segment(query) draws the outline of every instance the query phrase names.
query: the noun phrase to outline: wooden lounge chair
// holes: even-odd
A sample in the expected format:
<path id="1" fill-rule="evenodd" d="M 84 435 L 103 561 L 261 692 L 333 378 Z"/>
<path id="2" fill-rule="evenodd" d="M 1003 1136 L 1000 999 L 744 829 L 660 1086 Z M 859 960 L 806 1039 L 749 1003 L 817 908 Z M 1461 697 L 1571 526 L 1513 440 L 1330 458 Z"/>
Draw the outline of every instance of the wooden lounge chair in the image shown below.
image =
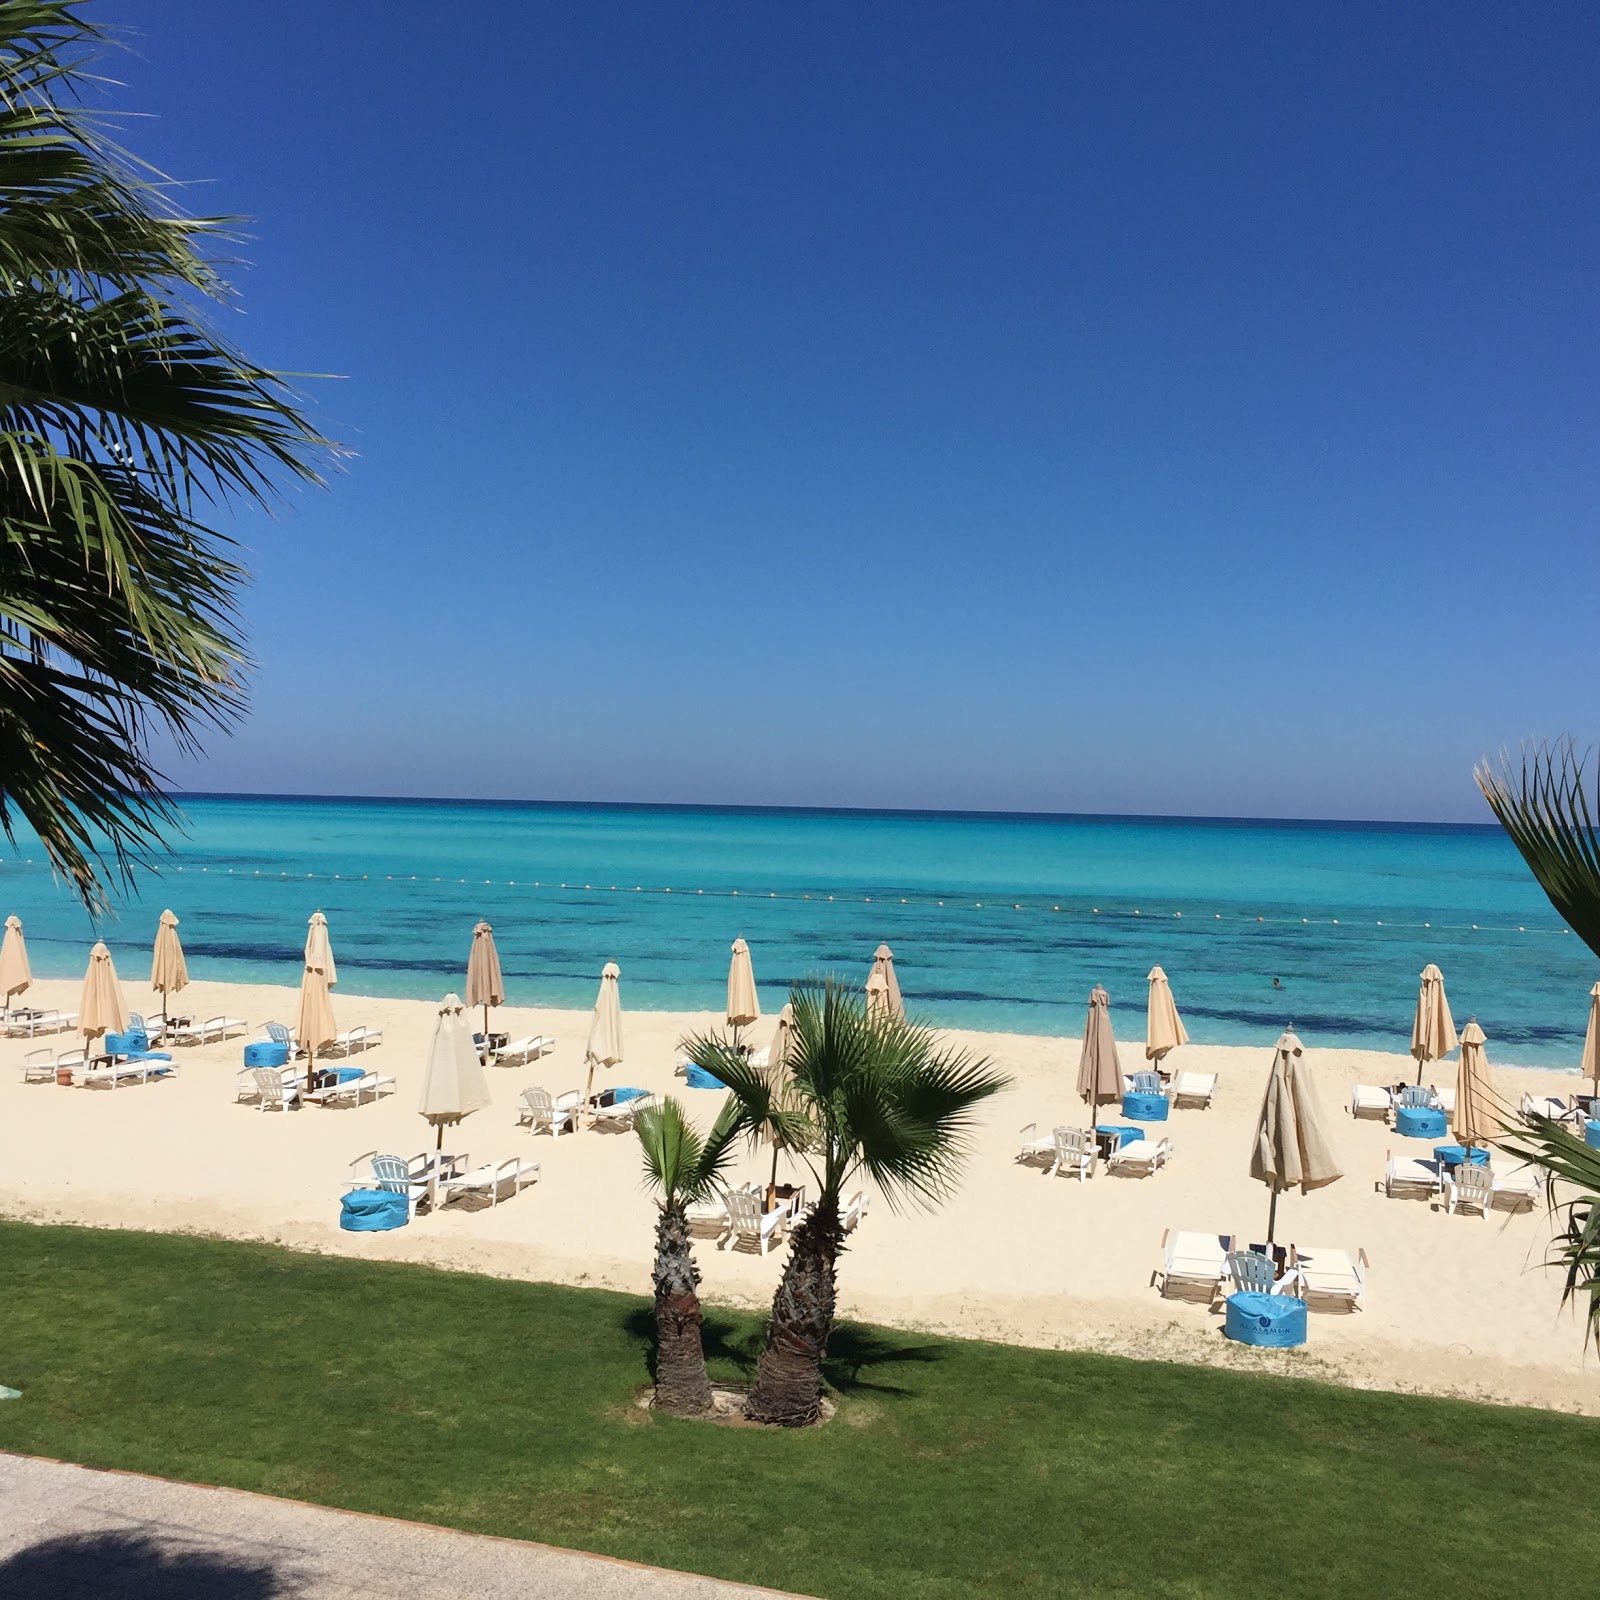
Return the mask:
<path id="1" fill-rule="evenodd" d="M 1162 1234 L 1161 1244 L 1165 1251 L 1163 1266 L 1160 1270 L 1160 1291 L 1164 1299 L 1179 1296 L 1196 1299 L 1202 1294 L 1207 1304 L 1211 1303 L 1226 1275 L 1226 1258 L 1233 1245 L 1233 1236 L 1171 1230 Z"/>
<path id="2" fill-rule="evenodd" d="M 533 1035 L 510 1042 L 489 1054 L 489 1062 L 500 1067 L 527 1063 L 541 1058 L 555 1049 L 557 1043 L 553 1037 Z"/>
<path id="3" fill-rule="evenodd" d="M 508 1186 L 512 1195 L 519 1193 L 521 1188 L 538 1180 L 541 1172 L 540 1163 L 512 1157 L 502 1161 L 485 1163 L 464 1172 L 440 1179 L 436 1185 L 441 1206 L 457 1196 L 468 1194 L 488 1195 L 491 1207 L 497 1205 L 502 1193 Z"/>
<path id="4" fill-rule="evenodd" d="M 762 1212 L 760 1199 L 749 1191 L 733 1189 L 726 1193 L 728 1219 L 723 1237 L 719 1241 L 719 1249 L 726 1249 L 745 1242 L 755 1245 L 762 1256 L 767 1255 L 770 1242 L 780 1237 L 789 1220 L 788 1210 L 781 1207 L 771 1212 Z"/>
<path id="5" fill-rule="evenodd" d="M 544 1087 L 531 1087 L 523 1090 L 519 1098 L 518 1125 L 529 1127 L 532 1134 L 547 1129 L 553 1137 L 559 1137 L 562 1131 L 575 1131 L 582 1106 L 581 1091 L 573 1090 L 554 1096 Z"/>
<path id="6" fill-rule="evenodd" d="M 1169 1088 L 1169 1097 L 1175 1107 L 1189 1106 L 1209 1109 L 1216 1090 L 1218 1079 L 1218 1074 L 1183 1071 L 1177 1073 Z"/>
<path id="7" fill-rule="evenodd" d="M 1431 1198 L 1439 1189 L 1439 1172 L 1436 1164 L 1412 1158 L 1396 1158 L 1387 1153 L 1384 1185 L 1386 1197 L 1393 1198 L 1406 1196 Z"/>
<path id="8" fill-rule="evenodd" d="M 1393 1107 L 1394 1099 L 1392 1092 L 1386 1087 L 1354 1083 L 1351 1087 L 1350 1104 L 1351 1115 L 1356 1118 L 1374 1118 L 1387 1121 Z"/>
<path id="9" fill-rule="evenodd" d="M 1311 1245 L 1291 1247 L 1290 1267 L 1298 1282 L 1298 1292 L 1308 1305 L 1333 1302 L 1351 1310 L 1364 1309 L 1365 1273 L 1371 1265 L 1364 1249 L 1358 1249 L 1354 1259 L 1343 1249 Z"/>
<path id="10" fill-rule="evenodd" d="M 1091 1134 L 1085 1130 L 1063 1126 L 1055 1128 L 1048 1139 L 1039 1139 L 1036 1124 L 1028 1124 L 1020 1133 L 1021 1144 L 1017 1158 L 1019 1162 L 1047 1165 L 1049 1176 L 1056 1176 L 1064 1172 L 1075 1174 L 1081 1181 L 1092 1176 L 1098 1150 Z"/>
<path id="11" fill-rule="evenodd" d="M 1107 1170 L 1141 1176 L 1149 1176 L 1166 1164 L 1171 1157 L 1173 1148 L 1170 1139 L 1162 1138 L 1158 1141 L 1143 1139 L 1118 1144 L 1107 1159 Z"/>

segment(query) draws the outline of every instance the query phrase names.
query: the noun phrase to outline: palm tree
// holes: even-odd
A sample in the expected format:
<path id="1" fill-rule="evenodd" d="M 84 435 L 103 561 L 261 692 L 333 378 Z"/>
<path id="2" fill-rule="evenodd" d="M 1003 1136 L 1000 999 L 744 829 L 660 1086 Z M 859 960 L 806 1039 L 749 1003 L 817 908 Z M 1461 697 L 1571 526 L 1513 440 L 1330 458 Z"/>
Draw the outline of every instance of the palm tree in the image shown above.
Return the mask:
<path id="1" fill-rule="evenodd" d="M 223 219 L 190 219 L 167 202 L 164 181 L 105 138 L 104 119 L 78 102 L 92 56 L 106 41 L 75 0 L 7 0 L 0 8 L 0 564 L 0 828 L 31 824 L 52 861 L 89 905 L 103 904 L 108 855 L 124 879 L 175 817 L 147 753 L 151 735 L 165 731 L 181 749 L 195 749 L 204 728 L 229 725 L 243 710 L 247 657 L 235 614 L 244 574 L 216 520 L 228 505 L 268 505 L 281 477 L 311 480 L 327 450 L 278 376 L 249 362 L 209 324 L 202 306 L 219 306 L 229 294 L 211 247 L 229 235 Z"/>
<path id="2" fill-rule="evenodd" d="M 729 1098 L 708 1137 L 702 1140 L 676 1099 L 642 1110 L 634 1123 L 643 1149 L 647 1182 L 660 1193 L 653 1278 L 657 1335 L 655 1403 L 659 1409 L 681 1416 L 701 1416 L 712 1407 L 712 1394 L 701 1341 L 702 1316 L 697 1291 L 701 1276 L 694 1261 L 685 1207 L 707 1196 L 724 1172 L 743 1124 L 738 1103 Z"/>
<path id="3" fill-rule="evenodd" d="M 745 1411 L 752 1420 L 796 1426 L 812 1423 L 820 1415 L 822 1367 L 835 1316 L 837 1261 L 845 1246 L 839 1206 L 846 1185 L 864 1171 L 890 1203 L 932 1206 L 951 1192 L 965 1156 L 977 1104 L 1007 1086 L 1009 1080 L 965 1051 L 939 1048 L 932 1032 L 895 1015 L 870 1011 L 861 993 L 832 978 L 797 988 L 791 996 L 794 1020 L 787 1060 L 793 1081 L 782 1093 L 727 1040 L 710 1035 L 692 1040 L 688 1051 L 694 1063 L 726 1083 L 741 1107 L 741 1126 L 755 1139 L 763 1127 L 774 1127 L 785 1146 L 809 1167 L 817 1195 L 815 1206 L 795 1230 L 774 1301 L 766 1339 Z"/>
<path id="4" fill-rule="evenodd" d="M 1588 754 L 1580 755 L 1570 739 L 1526 745 L 1516 765 L 1506 756 L 1495 766 L 1481 763 L 1475 775 L 1485 798 L 1556 910 L 1596 956 L 1600 958 L 1600 841 L 1584 775 Z M 1549 1207 L 1562 1225 L 1552 1241 L 1548 1262 L 1565 1270 L 1564 1304 L 1582 1294 L 1588 1301 L 1584 1335 L 1600 1348 L 1600 1154 L 1571 1131 L 1545 1117 L 1533 1116 L 1501 1143 L 1508 1151 L 1544 1169 Z"/>

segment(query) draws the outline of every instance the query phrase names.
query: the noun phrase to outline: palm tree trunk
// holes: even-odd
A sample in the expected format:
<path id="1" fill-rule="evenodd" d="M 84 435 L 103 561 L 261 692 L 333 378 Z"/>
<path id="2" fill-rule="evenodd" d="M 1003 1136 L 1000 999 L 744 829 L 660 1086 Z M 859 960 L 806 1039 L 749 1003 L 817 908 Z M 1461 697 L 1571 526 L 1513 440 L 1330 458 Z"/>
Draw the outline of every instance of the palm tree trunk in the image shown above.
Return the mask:
<path id="1" fill-rule="evenodd" d="M 804 1426 L 816 1421 L 821 1411 L 821 1367 L 835 1315 L 837 1258 L 844 1245 L 835 1195 L 825 1191 L 812 1213 L 797 1228 L 773 1304 L 765 1348 L 759 1358 L 755 1382 L 747 1401 L 745 1415 L 752 1420 L 788 1426 Z"/>
<path id="2" fill-rule="evenodd" d="M 653 1276 L 657 1333 L 655 1404 L 660 1409 L 678 1416 L 700 1416 L 712 1408 L 712 1392 L 705 1365 L 701 1335 L 702 1316 L 697 1291 L 700 1275 L 693 1259 L 686 1216 L 680 1203 L 662 1205 L 658 1221 Z"/>

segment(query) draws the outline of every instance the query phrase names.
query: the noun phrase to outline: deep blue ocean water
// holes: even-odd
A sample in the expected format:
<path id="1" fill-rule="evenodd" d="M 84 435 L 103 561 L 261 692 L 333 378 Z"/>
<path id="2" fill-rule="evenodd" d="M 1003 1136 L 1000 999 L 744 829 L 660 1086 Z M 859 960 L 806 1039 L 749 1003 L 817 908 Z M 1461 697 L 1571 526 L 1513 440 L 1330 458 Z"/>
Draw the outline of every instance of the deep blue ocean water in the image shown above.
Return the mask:
<path id="1" fill-rule="evenodd" d="M 1561 924 L 1497 827 L 1484 827 L 196 796 L 183 798 L 189 831 L 102 928 L 125 975 L 142 977 L 160 909 L 175 909 L 193 975 L 220 980 L 297 982 L 306 918 L 319 907 L 328 915 L 345 991 L 431 998 L 461 984 L 474 921 L 493 922 L 512 1003 L 588 1007 L 605 960 L 621 964 L 624 1008 L 720 1008 L 731 940 L 748 938 L 765 1009 L 776 1010 L 791 979 L 832 970 L 864 980 L 876 944 L 891 944 L 909 1008 L 937 1024 L 1068 1035 L 1080 1032 L 1087 990 L 1104 982 L 1121 1032 L 1142 1036 L 1146 971 L 1160 962 L 1195 1041 L 1269 1044 L 1291 1022 L 1309 1045 L 1407 1049 L 1418 974 L 1429 960 L 1441 965 L 1458 1024 L 1476 1014 L 1499 1064 L 1576 1065 L 1597 961 Z M 94 927 L 27 840 L 14 857 L 0 855 L 0 912 L 22 915 L 36 974 L 80 975 Z"/>

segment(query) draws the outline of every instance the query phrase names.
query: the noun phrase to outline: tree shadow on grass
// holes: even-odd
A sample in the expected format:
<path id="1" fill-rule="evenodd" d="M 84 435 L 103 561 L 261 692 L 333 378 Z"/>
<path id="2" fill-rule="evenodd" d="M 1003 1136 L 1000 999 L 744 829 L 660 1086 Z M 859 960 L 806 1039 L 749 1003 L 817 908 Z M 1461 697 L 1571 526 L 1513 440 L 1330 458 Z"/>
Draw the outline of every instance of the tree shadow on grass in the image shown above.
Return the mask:
<path id="1" fill-rule="evenodd" d="M 917 1391 L 866 1373 L 899 1366 L 928 1365 L 944 1359 L 945 1347 L 935 1344 L 916 1344 L 889 1331 L 850 1323 L 839 1323 L 834 1326 L 822 1372 L 828 1386 L 842 1395 L 860 1392 L 893 1397 L 914 1397 Z M 706 1309 L 702 1326 L 702 1348 L 713 1373 L 719 1364 L 733 1367 L 745 1382 L 753 1378 L 765 1337 L 764 1327 L 751 1329 Z M 626 1333 L 640 1344 L 652 1383 L 656 1374 L 655 1322 L 651 1307 L 637 1307 L 625 1314 Z"/>
<path id="2" fill-rule="evenodd" d="M 0 1593 L 8 1600 L 166 1600 L 272 1600 L 304 1593 L 304 1580 L 298 1573 L 279 1569 L 255 1557 L 204 1546 L 190 1539 L 168 1540 L 133 1531 L 106 1531 L 44 1540 L 0 1560 Z"/>

